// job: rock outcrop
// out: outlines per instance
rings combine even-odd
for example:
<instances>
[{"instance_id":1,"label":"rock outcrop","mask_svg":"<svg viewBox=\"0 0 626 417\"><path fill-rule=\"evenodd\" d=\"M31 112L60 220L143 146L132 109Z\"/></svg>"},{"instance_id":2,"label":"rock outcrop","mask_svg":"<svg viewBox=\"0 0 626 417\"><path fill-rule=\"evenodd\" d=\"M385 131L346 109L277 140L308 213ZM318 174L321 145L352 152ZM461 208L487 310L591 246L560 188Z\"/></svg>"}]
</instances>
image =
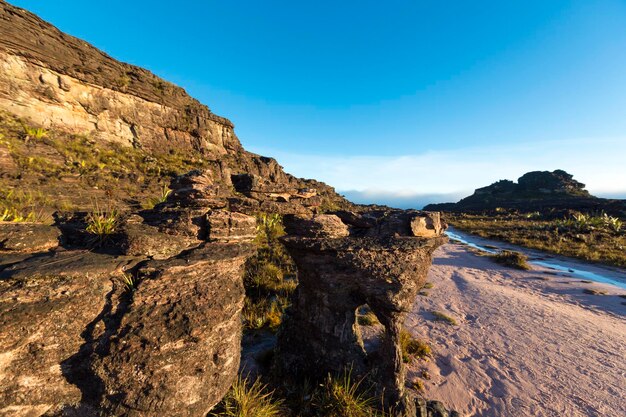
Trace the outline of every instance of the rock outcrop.
<instances>
[{"instance_id":1,"label":"rock outcrop","mask_svg":"<svg viewBox=\"0 0 626 417\"><path fill-rule=\"evenodd\" d=\"M41 253L41 243L28 246L30 254L23 254L25 247L18 245L19 251L5 251L0 276L0 313L3 386L0 390L0 415L98 415L103 412L112 416L204 416L225 395L239 369L241 338L241 312L244 296L242 276L244 263L254 252L255 218L226 210L228 193L206 173L193 172L173 180L170 198L152 210L123 218L118 232L97 243L96 254L79 246L89 243L87 239L56 239L65 246ZM65 236L85 229L84 218L79 216L59 225ZM44 236L59 236L55 226L23 225L22 228L51 229Z\"/></svg>"},{"instance_id":2,"label":"rock outcrop","mask_svg":"<svg viewBox=\"0 0 626 417\"><path fill-rule=\"evenodd\" d=\"M626 215L626 201L597 198L591 195L585 189L585 185L573 179L573 175L561 170L550 171L535 171L527 173L520 177L516 183L509 180L500 180L488 186L476 189L473 195L466 197L455 203L430 204L423 208L426 210L460 212L476 212L493 210L497 208L514 209L529 212L534 211L557 210L578 210L588 212L604 210L608 213L619 216Z\"/></svg>"},{"instance_id":3,"label":"rock outcrop","mask_svg":"<svg viewBox=\"0 0 626 417\"><path fill-rule=\"evenodd\" d=\"M400 333L405 317L425 281L433 251L447 239L441 235L444 229L437 213L410 211L379 211L359 215L343 212L338 215L318 215L309 220L286 216L285 224L288 235L282 240L298 267L299 286L291 309L279 334L276 356L275 370L287 381L297 381L302 378L323 379L328 373L339 374L347 367L358 376L368 375L375 380L388 408L393 408L401 415L415 415L413 400L406 397L405 374L400 345ZM365 353L356 323L356 309L367 303L385 327L380 350L371 356Z\"/></svg>"}]
</instances>

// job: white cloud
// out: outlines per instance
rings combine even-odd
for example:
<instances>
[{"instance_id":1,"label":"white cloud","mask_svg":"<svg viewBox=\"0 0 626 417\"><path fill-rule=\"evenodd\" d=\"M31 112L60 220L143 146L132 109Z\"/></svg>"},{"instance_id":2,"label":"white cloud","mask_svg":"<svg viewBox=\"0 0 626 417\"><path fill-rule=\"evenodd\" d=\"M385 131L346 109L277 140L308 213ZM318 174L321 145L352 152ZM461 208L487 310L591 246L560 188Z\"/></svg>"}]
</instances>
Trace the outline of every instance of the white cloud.
<instances>
[{"instance_id":1,"label":"white cloud","mask_svg":"<svg viewBox=\"0 0 626 417\"><path fill-rule=\"evenodd\" d=\"M360 199L372 197L371 202L379 202L392 198L431 197L443 194L442 198L466 195L478 188L500 179L516 179L527 171L563 169L574 175L575 179L587 184L587 189L593 194L618 196L626 194L626 138L614 139L582 139L538 142L510 145L497 145L479 148L469 148L441 151L426 151L420 154L397 156L328 156L285 153L269 149L257 149L253 151L275 157L287 171L299 177L314 178L325 182L339 190L349 190Z\"/></svg>"}]
</instances>

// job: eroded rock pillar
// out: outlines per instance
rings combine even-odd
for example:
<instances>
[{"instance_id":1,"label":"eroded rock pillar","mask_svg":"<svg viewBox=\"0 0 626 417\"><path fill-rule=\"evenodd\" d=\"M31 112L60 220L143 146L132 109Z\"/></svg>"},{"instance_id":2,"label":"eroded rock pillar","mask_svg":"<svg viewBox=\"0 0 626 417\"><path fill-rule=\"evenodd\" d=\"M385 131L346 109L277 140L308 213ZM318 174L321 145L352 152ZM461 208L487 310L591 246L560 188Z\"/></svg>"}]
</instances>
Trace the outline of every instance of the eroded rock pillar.
<instances>
[{"instance_id":1,"label":"eroded rock pillar","mask_svg":"<svg viewBox=\"0 0 626 417\"><path fill-rule=\"evenodd\" d=\"M442 236L444 228L437 213L393 210L386 210L359 214L343 212L318 216L308 219L286 216L285 223L288 234L283 240L298 268L299 285L292 308L288 313L278 339L275 369L288 383L306 379L320 380L329 374L338 374L351 369L355 377L369 376L384 400L386 409L395 409L399 415L414 415L413 401L405 397L405 372L400 345L400 332L406 315L425 281L432 253L446 238ZM356 323L355 309L362 304L368 304L386 328L382 343L374 361L364 351Z\"/></svg>"}]
</instances>

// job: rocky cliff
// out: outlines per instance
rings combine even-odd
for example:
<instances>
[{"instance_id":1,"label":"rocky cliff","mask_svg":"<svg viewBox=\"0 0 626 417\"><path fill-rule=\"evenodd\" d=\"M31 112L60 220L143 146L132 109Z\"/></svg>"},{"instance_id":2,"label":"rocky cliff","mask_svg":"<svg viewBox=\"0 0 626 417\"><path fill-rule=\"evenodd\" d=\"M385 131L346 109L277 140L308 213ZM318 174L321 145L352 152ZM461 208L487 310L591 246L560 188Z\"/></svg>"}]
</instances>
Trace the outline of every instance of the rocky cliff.
<instances>
[{"instance_id":1,"label":"rocky cliff","mask_svg":"<svg viewBox=\"0 0 626 417\"><path fill-rule=\"evenodd\" d=\"M488 186L476 189L474 193L456 203L431 204L426 206L424 210L430 210L460 212L469 212L491 210L498 208L516 209L523 211L541 211L553 209L557 210L572 209L583 211L599 211L603 210L614 215L626 215L626 203L622 200L610 200L593 197L585 188L585 184L576 181L572 175L562 170L554 171L535 171L526 173L515 182L508 180L500 180Z\"/></svg>"},{"instance_id":2,"label":"rocky cliff","mask_svg":"<svg viewBox=\"0 0 626 417\"><path fill-rule=\"evenodd\" d=\"M275 160L250 153L244 150L230 121L211 112L209 108L191 97L182 89L141 68L120 62L81 40L63 33L31 13L0 0L0 110L4 111L0 125L0 132L4 140L0 145L0 166L5 180L31 178L34 171L40 174L32 183L36 188L45 176L49 187L43 191L49 194L51 176L66 182L69 177L87 178L85 171L112 172L115 179L130 175L131 188L138 181L150 189L152 172L137 178L137 167L102 159L92 161L94 154L129 152L149 165L156 160L166 160L165 166L158 166L159 174L170 169L182 173L191 168L219 165L231 175L246 174L250 180L237 182L248 192L262 193L267 201L285 201L307 189L317 195L311 206L348 206L348 202L336 194L331 187L313 180L301 180L285 173ZM29 129L42 128L44 133L26 148L15 142L16 136L28 136ZM80 155L71 154L78 136L89 149ZM172 167L172 154L189 164ZM104 197L90 185L82 188L96 197ZM107 184L95 184L100 190ZM73 181L73 186L80 185L80 181Z\"/></svg>"}]
</instances>

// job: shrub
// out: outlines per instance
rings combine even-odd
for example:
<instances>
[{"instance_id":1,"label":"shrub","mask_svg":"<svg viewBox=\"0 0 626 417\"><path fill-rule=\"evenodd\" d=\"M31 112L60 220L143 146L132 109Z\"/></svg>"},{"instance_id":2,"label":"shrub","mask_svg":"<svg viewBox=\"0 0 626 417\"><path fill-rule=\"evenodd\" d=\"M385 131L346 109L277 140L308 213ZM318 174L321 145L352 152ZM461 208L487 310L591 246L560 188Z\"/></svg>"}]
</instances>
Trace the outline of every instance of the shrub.
<instances>
[{"instance_id":1,"label":"shrub","mask_svg":"<svg viewBox=\"0 0 626 417\"><path fill-rule=\"evenodd\" d=\"M410 333L405 330L401 330L400 337L400 345L402 352L402 357L404 362L406 363L410 362L411 358L425 359L432 355L432 351L430 346L425 342L418 339L414 339Z\"/></svg>"},{"instance_id":2,"label":"shrub","mask_svg":"<svg viewBox=\"0 0 626 417\"><path fill-rule=\"evenodd\" d=\"M435 319L439 321L443 321L451 325L456 325L458 324L456 320L452 317L444 313L437 311L433 311L431 312L435 317Z\"/></svg>"},{"instance_id":3,"label":"shrub","mask_svg":"<svg viewBox=\"0 0 626 417\"><path fill-rule=\"evenodd\" d=\"M531 270L530 266L527 261L528 260L527 256L519 252L504 250L491 256L494 261L500 264L514 268L522 270Z\"/></svg>"},{"instance_id":4,"label":"shrub","mask_svg":"<svg viewBox=\"0 0 626 417\"><path fill-rule=\"evenodd\" d=\"M274 398L274 391L268 391L268 387L257 378L254 382L250 383L248 379L240 376L232 386L230 390L217 408L219 411L208 415L212 417L276 417L284 415L283 401Z\"/></svg>"}]
</instances>

